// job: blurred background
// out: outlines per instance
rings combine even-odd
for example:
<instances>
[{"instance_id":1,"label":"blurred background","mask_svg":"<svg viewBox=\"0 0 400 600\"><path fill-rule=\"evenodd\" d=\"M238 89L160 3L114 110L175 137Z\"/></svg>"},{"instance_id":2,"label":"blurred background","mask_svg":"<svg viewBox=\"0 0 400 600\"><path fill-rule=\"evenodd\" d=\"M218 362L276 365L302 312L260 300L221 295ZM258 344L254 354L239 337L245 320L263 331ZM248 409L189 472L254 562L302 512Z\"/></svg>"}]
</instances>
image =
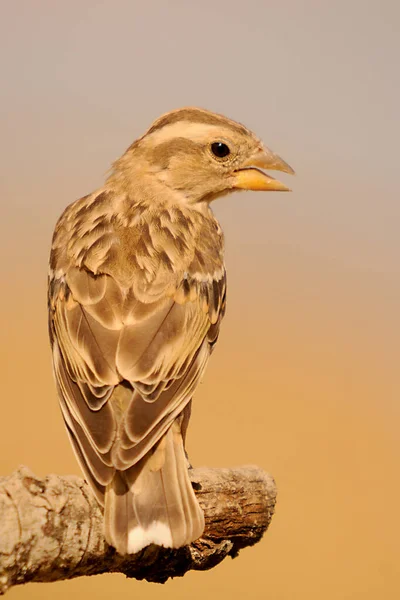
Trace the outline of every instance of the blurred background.
<instances>
[{"instance_id":1,"label":"blurred background","mask_svg":"<svg viewBox=\"0 0 400 600\"><path fill-rule=\"evenodd\" d=\"M239 194L218 201L214 207L226 234L229 290L227 314L218 346L195 398L188 448L194 465L226 466L254 463L274 474L279 490L276 514L263 542L206 573L190 573L163 586L127 580L121 575L107 575L51 584L32 584L10 590L9 599L144 597L148 599L220 598L321 599L398 599L400 595L399 539L400 535L399 350L400 331L399 228L400 51L399 34L400 6L397 1L211 1L193 2L177 1L14 0L1 2L0 12L1 246L1 370L0 473L6 475L24 463L39 475L80 473L64 431L51 371L46 318L47 261L53 228L65 205L99 187L111 162L163 112L185 105L196 105L223 113L246 124L296 169L292 194Z\"/></svg>"}]
</instances>

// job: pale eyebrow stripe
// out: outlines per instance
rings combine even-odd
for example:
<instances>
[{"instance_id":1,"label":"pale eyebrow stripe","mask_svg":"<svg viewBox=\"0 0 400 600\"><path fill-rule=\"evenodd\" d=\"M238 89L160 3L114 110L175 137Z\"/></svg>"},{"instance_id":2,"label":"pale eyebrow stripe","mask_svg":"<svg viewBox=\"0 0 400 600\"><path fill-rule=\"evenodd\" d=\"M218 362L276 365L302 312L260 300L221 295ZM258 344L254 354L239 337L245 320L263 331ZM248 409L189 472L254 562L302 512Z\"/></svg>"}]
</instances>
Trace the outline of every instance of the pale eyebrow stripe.
<instances>
[{"instance_id":1,"label":"pale eyebrow stripe","mask_svg":"<svg viewBox=\"0 0 400 600\"><path fill-rule=\"evenodd\" d=\"M194 141L202 139L205 137L225 137L230 133L227 127L206 124L187 121L181 121L179 122L167 125L157 130L142 138L142 141L151 140L151 143L157 145L169 140L180 137L183 138L189 138Z\"/></svg>"}]
</instances>

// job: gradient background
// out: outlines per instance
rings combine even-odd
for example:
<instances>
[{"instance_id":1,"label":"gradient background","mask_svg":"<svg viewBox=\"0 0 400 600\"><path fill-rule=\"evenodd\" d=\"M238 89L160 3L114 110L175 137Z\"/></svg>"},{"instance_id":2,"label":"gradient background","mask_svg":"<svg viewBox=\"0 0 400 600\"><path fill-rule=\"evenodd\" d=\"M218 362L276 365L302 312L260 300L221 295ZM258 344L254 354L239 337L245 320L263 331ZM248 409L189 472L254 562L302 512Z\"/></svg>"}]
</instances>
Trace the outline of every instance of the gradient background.
<instances>
[{"instance_id":1,"label":"gradient background","mask_svg":"<svg viewBox=\"0 0 400 600\"><path fill-rule=\"evenodd\" d=\"M248 125L297 170L292 194L237 194L214 205L226 233L229 288L227 315L218 347L196 397L188 447L194 465L227 466L255 463L274 474L279 488L277 511L264 541L207 573L190 573L163 586L126 580L122 575L108 575L52 584L32 584L11 590L10 599L143 597L147 599L243 597L281 600L398 599L400 595L399 372L399 153L400 125L399 38L400 4L396 1L221 1L183 2L9 0L0 4L1 133L1 298L1 372L0 473L7 474L24 462L37 473L80 473L63 428L51 372L46 319L47 258L54 223L67 204L99 186L110 164L159 114L183 105L197 105L221 112Z\"/></svg>"}]
</instances>

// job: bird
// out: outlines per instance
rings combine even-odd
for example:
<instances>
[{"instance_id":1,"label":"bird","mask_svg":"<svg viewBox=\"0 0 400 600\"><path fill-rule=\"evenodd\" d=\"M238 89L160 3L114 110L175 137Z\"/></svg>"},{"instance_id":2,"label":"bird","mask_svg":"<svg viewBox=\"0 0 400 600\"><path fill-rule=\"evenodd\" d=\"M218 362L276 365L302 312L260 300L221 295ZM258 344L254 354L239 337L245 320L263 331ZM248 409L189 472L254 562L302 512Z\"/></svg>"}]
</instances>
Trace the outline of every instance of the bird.
<instances>
[{"instance_id":1,"label":"bird","mask_svg":"<svg viewBox=\"0 0 400 600\"><path fill-rule=\"evenodd\" d=\"M104 514L104 538L120 555L134 554L151 544L174 549L189 545L204 533L205 519L189 478L189 464L185 446L193 396L217 341L226 305L226 276L223 232L210 206L215 199L237 190L289 191L288 186L267 174L265 169L294 174L294 170L244 125L208 110L191 107L166 112L114 162L102 187L67 206L56 224L50 252L48 287L49 331L55 380L65 426L81 469Z\"/></svg>"}]
</instances>

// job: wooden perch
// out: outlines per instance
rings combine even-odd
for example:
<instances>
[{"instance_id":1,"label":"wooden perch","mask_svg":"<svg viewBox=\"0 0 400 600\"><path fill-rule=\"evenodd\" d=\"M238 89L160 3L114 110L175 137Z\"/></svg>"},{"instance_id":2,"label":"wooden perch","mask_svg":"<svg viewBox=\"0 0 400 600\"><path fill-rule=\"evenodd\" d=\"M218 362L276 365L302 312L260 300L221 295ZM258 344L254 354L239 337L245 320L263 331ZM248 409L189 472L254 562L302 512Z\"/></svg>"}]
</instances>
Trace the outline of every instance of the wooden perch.
<instances>
[{"instance_id":1,"label":"wooden perch","mask_svg":"<svg viewBox=\"0 0 400 600\"><path fill-rule=\"evenodd\" d=\"M274 511L276 490L273 478L256 467L243 467L235 469L220 469L200 468L190 471L191 479L199 501L205 513L206 526L203 536L190 546L176 550L150 546L135 555L121 557L104 541L102 513L85 481L75 476L50 475L42 479L38 478L24 466L8 477L0 478L0 594L4 594L11 586L31 581L46 582L109 572L122 572L128 577L162 583L171 577L182 576L190 569L203 570L212 568L228 556L235 557L240 549L258 542L268 527Z\"/></svg>"}]
</instances>

